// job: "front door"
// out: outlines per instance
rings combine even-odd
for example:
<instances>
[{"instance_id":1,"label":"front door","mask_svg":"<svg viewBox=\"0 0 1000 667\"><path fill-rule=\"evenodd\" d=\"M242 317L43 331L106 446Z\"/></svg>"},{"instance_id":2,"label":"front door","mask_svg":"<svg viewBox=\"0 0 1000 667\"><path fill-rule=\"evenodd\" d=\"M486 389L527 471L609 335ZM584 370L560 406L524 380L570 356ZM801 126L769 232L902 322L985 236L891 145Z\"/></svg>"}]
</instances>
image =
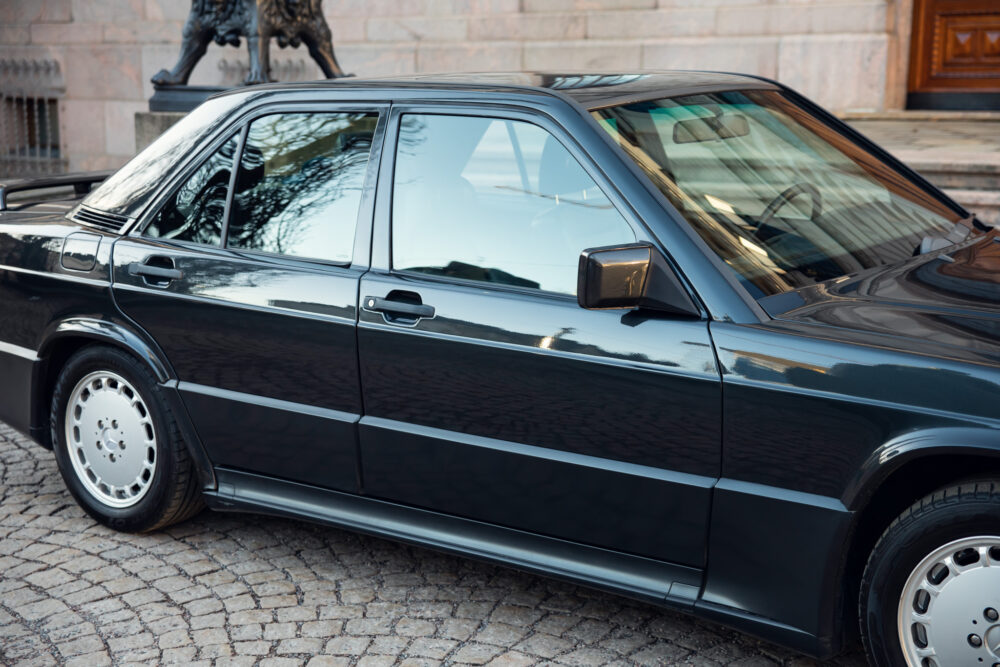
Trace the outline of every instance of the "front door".
<instances>
[{"instance_id":1,"label":"front door","mask_svg":"<svg viewBox=\"0 0 1000 667\"><path fill-rule=\"evenodd\" d=\"M359 341L365 413L360 429L364 491L367 495L558 538L697 567L704 566L710 489L720 471L720 380L705 321L664 318L623 311L586 311L575 300L577 259L583 249L650 238L617 195L590 170L573 142L554 127L543 127L516 113L464 109L451 114L414 107L393 112L395 163L383 162L377 225L386 225L375 237L391 239L362 281Z\"/></svg>"},{"instance_id":2,"label":"front door","mask_svg":"<svg viewBox=\"0 0 1000 667\"><path fill-rule=\"evenodd\" d=\"M214 464L342 490L358 491L355 426L362 412L356 349L356 302L359 277L367 269L372 197L365 185L374 181L369 166L380 115L377 110L325 111L266 112L238 130L215 149L165 199L142 232L117 241L114 248L114 293L120 309L152 335L173 367L184 402Z\"/></svg>"},{"instance_id":3,"label":"front door","mask_svg":"<svg viewBox=\"0 0 1000 667\"><path fill-rule=\"evenodd\" d=\"M915 0L911 48L908 109L1000 110L1000 0Z\"/></svg>"}]
</instances>

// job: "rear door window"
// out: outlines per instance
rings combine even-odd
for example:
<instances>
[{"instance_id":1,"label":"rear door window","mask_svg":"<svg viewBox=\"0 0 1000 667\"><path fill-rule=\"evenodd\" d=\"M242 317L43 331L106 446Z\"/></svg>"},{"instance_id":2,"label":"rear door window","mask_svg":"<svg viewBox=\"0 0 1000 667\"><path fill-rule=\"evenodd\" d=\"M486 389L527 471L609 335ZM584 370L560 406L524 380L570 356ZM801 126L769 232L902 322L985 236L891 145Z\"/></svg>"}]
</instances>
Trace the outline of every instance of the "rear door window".
<instances>
[{"instance_id":1,"label":"rear door window","mask_svg":"<svg viewBox=\"0 0 1000 667\"><path fill-rule=\"evenodd\" d=\"M254 120L249 128L236 179L226 247L346 263L351 261L356 226L378 114L373 113L289 113L269 115Z\"/></svg>"}]
</instances>

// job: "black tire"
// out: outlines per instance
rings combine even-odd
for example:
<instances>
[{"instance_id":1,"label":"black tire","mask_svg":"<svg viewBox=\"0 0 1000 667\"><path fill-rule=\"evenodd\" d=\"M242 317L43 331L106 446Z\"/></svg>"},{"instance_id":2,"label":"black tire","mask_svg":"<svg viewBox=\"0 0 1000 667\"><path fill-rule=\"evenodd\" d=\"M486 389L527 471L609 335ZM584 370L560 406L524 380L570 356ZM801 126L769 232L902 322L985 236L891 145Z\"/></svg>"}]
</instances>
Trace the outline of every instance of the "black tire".
<instances>
[{"instance_id":1,"label":"black tire","mask_svg":"<svg viewBox=\"0 0 1000 667\"><path fill-rule=\"evenodd\" d=\"M91 346L83 349L69 359L61 371L52 394L50 420L54 453L61 474L68 489L84 510L99 522L116 530L127 532L147 532L185 520L200 511L203 506L197 475L168 403L151 372L132 356L114 348L103 346ZM67 406L75 387L85 377L96 372L111 372L126 380L139 394L148 411L155 437L155 469L151 474L145 494L133 506L118 508L108 505L86 487L74 468L65 432Z\"/></svg>"},{"instance_id":2,"label":"black tire","mask_svg":"<svg viewBox=\"0 0 1000 667\"><path fill-rule=\"evenodd\" d=\"M908 578L923 560L935 551L957 540L981 536L1000 536L1000 483L989 481L971 481L942 489L921 499L906 510L886 529L870 555L860 587L859 616L861 635L870 663L878 667L903 667L907 665L901 645L898 627L899 604ZM978 632L987 625L980 620L981 625L968 627L970 631ZM969 654L973 663L990 665L992 661L980 662L976 656ZM952 667L938 662L941 667Z\"/></svg>"}]
</instances>

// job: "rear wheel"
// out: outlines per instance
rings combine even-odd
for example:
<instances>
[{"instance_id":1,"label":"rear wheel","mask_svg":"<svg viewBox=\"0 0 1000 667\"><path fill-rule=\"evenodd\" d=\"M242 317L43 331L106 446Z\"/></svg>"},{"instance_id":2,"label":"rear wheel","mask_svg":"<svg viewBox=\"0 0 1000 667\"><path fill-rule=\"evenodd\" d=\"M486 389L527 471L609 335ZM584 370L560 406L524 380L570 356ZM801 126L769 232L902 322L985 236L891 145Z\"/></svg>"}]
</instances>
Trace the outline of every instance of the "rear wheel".
<instances>
[{"instance_id":1,"label":"rear wheel","mask_svg":"<svg viewBox=\"0 0 1000 667\"><path fill-rule=\"evenodd\" d=\"M945 667L977 666L1000 667L1000 485L993 482L971 482L937 491L912 506L890 525L871 554L861 587L861 631L871 663L878 666Z\"/></svg>"},{"instance_id":2,"label":"rear wheel","mask_svg":"<svg viewBox=\"0 0 1000 667\"><path fill-rule=\"evenodd\" d=\"M61 372L53 393L51 420L55 456L65 483L80 505L95 519L115 529L126 531L148 531L180 521L196 513L202 506L196 475L172 414L155 379L147 369L131 356L112 348L96 346L86 348L71 358Z\"/></svg>"}]
</instances>

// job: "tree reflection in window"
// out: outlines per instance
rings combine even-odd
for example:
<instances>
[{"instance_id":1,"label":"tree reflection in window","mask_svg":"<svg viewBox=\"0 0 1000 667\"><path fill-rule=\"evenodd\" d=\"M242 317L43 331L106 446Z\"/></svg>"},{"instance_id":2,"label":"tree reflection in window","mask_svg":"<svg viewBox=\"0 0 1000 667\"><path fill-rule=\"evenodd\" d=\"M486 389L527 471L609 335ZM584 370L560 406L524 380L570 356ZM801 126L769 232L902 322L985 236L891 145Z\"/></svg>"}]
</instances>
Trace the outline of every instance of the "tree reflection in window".
<instances>
[{"instance_id":1,"label":"tree reflection in window","mask_svg":"<svg viewBox=\"0 0 1000 667\"><path fill-rule=\"evenodd\" d=\"M176 191L154 217L145 230L147 236L171 240L184 241L212 245L220 245L227 190L238 139L234 136L229 139L198 168Z\"/></svg>"},{"instance_id":2,"label":"tree reflection in window","mask_svg":"<svg viewBox=\"0 0 1000 667\"><path fill-rule=\"evenodd\" d=\"M378 116L374 113L296 113L271 115L255 120L250 126L236 181L227 240L227 247L320 259L343 263L351 262L355 230L369 156Z\"/></svg>"}]
</instances>

